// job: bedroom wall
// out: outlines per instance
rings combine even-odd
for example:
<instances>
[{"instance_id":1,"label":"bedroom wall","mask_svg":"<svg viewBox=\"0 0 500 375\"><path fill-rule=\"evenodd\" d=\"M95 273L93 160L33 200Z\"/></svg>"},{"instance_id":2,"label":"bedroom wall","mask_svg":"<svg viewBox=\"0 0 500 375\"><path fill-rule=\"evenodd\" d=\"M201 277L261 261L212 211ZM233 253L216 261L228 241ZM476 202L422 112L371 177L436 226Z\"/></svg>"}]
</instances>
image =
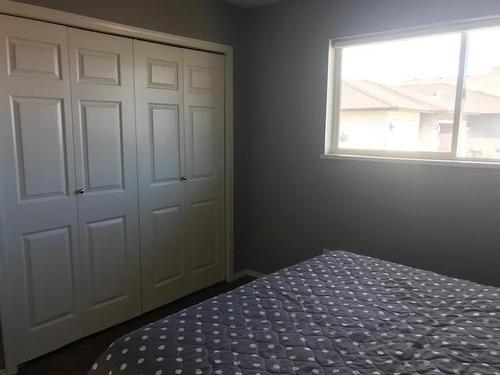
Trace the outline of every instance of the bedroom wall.
<instances>
[{"instance_id":1,"label":"bedroom wall","mask_svg":"<svg viewBox=\"0 0 500 375\"><path fill-rule=\"evenodd\" d=\"M88 0L84 1L64 0L14 0L21 2L55 9L134 26L156 30L164 32L233 45L237 43L239 36L239 25L242 9L219 0L144 0L140 1L134 0Z\"/></svg>"},{"instance_id":2,"label":"bedroom wall","mask_svg":"<svg viewBox=\"0 0 500 375\"><path fill-rule=\"evenodd\" d=\"M316 255L324 248L353 250L393 261L485 283L500 286L500 170L488 169L415 165L360 161L322 160L324 135L328 40L331 38L459 19L500 14L500 3L496 0L292 0L266 7L249 10L246 14L242 82L239 93L243 103L240 127L241 146L238 152L238 164L242 174L238 184L240 199L237 214L237 250L245 267L267 273Z\"/></svg>"}]
</instances>

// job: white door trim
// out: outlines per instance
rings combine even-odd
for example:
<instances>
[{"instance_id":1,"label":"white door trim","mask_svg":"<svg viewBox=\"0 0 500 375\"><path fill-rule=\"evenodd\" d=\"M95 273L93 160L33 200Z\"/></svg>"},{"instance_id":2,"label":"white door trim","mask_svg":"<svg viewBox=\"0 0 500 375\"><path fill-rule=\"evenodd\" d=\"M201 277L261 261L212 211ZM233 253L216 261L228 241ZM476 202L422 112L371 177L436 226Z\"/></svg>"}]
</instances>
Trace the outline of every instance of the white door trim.
<instances>
[{"instance_id":1,"label":"white door trim","mask_svg":"<svg viewBox=\"0 0 500 375\"><path fill-rule=\"evenodd\" d=\"M0 14L15 16L94 31L171 45L217 53L224 55L224 71L225 85L224 90L225 112L225 220L226 280L230 281L234 279L233 216L233 107L233 47L228 45L176 35L117 23L67 12L17 2L9 0L0 0ZM6 358L7 374L14 374L17 370L16 364ZM0 240L2 240L2 228L0 223Z\"/></svg>"}]
</instances>

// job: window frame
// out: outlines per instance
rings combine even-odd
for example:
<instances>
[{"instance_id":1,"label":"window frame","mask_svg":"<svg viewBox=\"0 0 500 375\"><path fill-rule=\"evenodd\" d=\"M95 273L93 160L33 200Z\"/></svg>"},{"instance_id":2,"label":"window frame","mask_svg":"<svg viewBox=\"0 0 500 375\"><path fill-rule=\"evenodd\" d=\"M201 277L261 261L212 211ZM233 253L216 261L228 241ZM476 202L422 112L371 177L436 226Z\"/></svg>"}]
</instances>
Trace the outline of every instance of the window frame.
<instances>
[{"instance_id":1,"label":"window frame","mask_svg":"<svg viewBox=\"0 0 500 375\"><path fill-rule=\"evenodd\" d=\"M462 120L468 55L469 31L485 28L500 27L500 16L495 16L476 19L428 25L420 27L401 29L341 38L331 39L329 44L327 94L325 141L324 152L321 156L325 159L342 159L396 161L430 164L435 165L451 164L476 166L481 165L500 167L500 159L476 158L461 157L457 155L458 149L460 125ZM452 129L452 143L450 152L388 150L340 148L338 147L339 141L340 104L341 96L342 50L346 47L369 44L388 41L443 34L460 32L461 38L455 104Z\"/></svg>"}]
</instances>

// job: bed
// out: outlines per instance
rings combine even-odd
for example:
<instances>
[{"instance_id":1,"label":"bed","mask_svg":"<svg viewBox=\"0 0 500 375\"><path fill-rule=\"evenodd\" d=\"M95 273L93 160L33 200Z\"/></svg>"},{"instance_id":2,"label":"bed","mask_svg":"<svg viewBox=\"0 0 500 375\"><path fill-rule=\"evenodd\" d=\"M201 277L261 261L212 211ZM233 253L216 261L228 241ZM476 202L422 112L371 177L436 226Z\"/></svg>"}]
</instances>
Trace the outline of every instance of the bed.
<instances>
[{"instance_id":1,"label":"bed","mask_svg":"<svg viewBox=\"0 0 500 375\"><path fill-rule=\"evenodd\" d=\"M472 374L500 374L500 289L481 285L344 251L333 251L280 271L186 309L131 333L115 341L90 369L89 374L148 374L159 375L182 374L246 374L250 375L285 374Z\"/></svg>"}]
</instances>

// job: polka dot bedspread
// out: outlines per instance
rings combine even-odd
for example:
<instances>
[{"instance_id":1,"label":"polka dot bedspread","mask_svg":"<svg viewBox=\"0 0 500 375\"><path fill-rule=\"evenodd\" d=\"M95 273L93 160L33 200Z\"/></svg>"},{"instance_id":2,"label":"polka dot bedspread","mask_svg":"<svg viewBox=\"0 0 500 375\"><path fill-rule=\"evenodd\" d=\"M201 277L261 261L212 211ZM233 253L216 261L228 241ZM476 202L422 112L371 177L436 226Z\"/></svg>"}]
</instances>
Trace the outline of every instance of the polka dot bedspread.
<instances>
[{"instance_id":1,"label":"polka dot bedspread","mask_svg":"<svg viewBox=\"0 0 500 375\"><path fill-rule=\"evenodd\" d=\"M285 269L188 308L118 339L106 350L89 371L89 375L137 374L152 375L199 374L241 375L296 374L472 374L500 374L500 289L486 286L343 251L333 251Z\"/></svg>"}]
</instances>

